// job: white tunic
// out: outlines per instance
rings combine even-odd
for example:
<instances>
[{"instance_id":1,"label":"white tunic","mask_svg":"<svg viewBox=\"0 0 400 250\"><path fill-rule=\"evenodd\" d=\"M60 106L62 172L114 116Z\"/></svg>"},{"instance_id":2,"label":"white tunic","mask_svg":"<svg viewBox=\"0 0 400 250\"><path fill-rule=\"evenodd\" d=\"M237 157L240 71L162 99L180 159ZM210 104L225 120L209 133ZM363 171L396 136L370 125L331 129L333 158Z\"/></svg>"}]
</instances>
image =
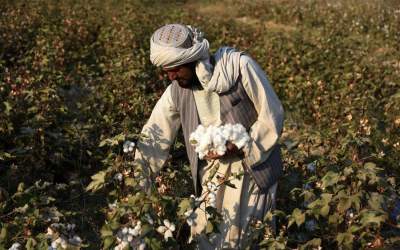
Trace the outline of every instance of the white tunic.
<instances>
[{"instance_id":1,"label":"white tunic","mask_svg":"<svg viewBox=\"0 0 400 250\"><path fill-rule=\"evenodd\" d=\"M237 189L229 187L221 187L217 194L217 207L224 217L219 229L221 233L208 239L200 235L199 248L204 249L236 248L244 246L248 226L251 218L262 219L266 211L274 207L276 184L272 186L267 194L260 194L259 189L249 175L245 174L241 180L232 180ZM255 61L246 55L241 55L240 63L241 80L247 94L252 101L258 114L257 120L250 129L249 134L251 139L248 145L244 147L245 157L244 161L248 167L262 162L268 158L270 149L275 145L281 133L283 124L283 110L282 105L269 82L264 72ZM135 161L145 161L155 173L159 171L169 154L169 147L173 142L180 126L179 112L175 106L171 96L171 86L169 86L158 101L148 121L141 132L147 135L148 139L138 143L138 149L135 156ZM200 121L203 125L220 125L220 106L218 94L211 92L197 90L193 92L199 115ZM244 170L240 158L232 157L224 160L218 160L220 176ZM200 233L206 224L207 220L203 210L197 209L196 225L192 227L192 236ZM205 166L200 166L199 177L203 185L208 176L210 168L210 162Z\"/></svg>"}]
</instances>

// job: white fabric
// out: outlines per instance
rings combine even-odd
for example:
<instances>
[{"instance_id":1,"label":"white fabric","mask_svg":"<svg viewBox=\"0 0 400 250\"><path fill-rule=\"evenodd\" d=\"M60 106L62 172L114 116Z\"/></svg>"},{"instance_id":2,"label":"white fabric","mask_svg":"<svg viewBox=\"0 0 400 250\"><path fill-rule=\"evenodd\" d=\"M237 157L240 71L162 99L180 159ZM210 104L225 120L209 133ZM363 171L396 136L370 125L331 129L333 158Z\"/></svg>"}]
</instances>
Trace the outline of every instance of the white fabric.
<instances>
[{"instance_id":1,"label":"white fabric","mask_svg":"<svg viewBox=\"0 0 400 250\"><path fill-rule=\"evenodd\" d=\"M216 126L221 125L220 114L220 102L218 94L214 92L212 92L205 90L194 90L193 94L194 96L195 101L198 113L199 116L201 120L201 124L204 126L214 125Z\"/></svg>"},{"instance_id":2,"label":"white fabric","mask_svg":"<svg viewBox=\"0 0 400 250\"><path fill-rule=\"evenodd\" d=\"M166 69L201 60L206 60L209 56L209 43L207 39L203 38L203 33L197 29L187 26L189 30L190 29L193 36L193 45L188 48L182 48L178 47L166 46L162 44L155 40L154 33L150 40L150 59L153 64L157 66L160 66Z\"/></svg>"},{"instance_id":3,"label":"white fabric","mask_svg":"<svg viewBox=\"0 0 400 250\"><path fill-rule=\"evenodd\" d=\"M191 228L191 236L190 241L197 238L199 250L232 249L246 249L251 243L249 240L249 227L251 223L258 220L262 220L267 212L275 208L277 183L271 186L267 193L261 193L258 187L247 172L241 179L232 179L231 183L237 188L226 186L221 186L217 192L216 197L216 202L217 209L221 214L223 219L218 228L220 233L207 237L201 233L207 224L207 219L204 204L194 211L195 223ZM206 166L202 166L199 177L203 185L203 193L201 197L204 197L207 190L207 186L203 184L208 180L209 175L212 171L212 167L219 163L218 174L213 177L212 181L218 183L217 176L228 178L236 173L240 173L243 169L240 159L235 157L228 159L220 160L213 164L208 161ZM275 225L270 225L273 229Z\"/></svg>"},{"instance_id":4,"label":"white fabric","mask_svg":"<svg viewBox=\"0 0 400 250\"><path fill-rule=\"evenodd\" d=\"M206 58L197 62L195 70L197 76L199 81L204 89L207 89L207 86L209 82L212 77L213 73L213 66L210 62L209 57Z\"/></svg>"},{"instance_id":5,"label":"white fabric","mask_svg":"<svg viewBox=\"0 0 400 250\"><path fill-rule=\"evenodd\" d=\"M218 49L214 56L215 60L214 71L212 77L205 88L211 91L218 93L223 93L229 90L233 86L234 86L240 74L240 63L239 63L242 52L239 52L233 48L227 47L223 47Z\"/></svg>"}]
</instances>

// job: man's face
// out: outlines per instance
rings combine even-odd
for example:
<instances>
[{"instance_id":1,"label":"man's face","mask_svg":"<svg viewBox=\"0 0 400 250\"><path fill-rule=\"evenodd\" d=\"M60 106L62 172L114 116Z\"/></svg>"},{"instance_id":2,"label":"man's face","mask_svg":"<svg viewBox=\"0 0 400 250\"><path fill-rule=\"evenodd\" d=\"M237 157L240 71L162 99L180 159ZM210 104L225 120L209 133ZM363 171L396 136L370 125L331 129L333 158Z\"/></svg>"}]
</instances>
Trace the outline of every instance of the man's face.
<instances>
[{"instance_id":1,"label":"man's face","mask_svg":"<svg viewBox=\"0 0 400 250\"><path fill-rule=\"evenodd\" d=\"M167 69L163 69L167 74L170 81L176 80L181 88L190 88L193 84L195 79L194 64L184 64L186 65L181 65L176 67Z\"/></svg>"}]
</instances>

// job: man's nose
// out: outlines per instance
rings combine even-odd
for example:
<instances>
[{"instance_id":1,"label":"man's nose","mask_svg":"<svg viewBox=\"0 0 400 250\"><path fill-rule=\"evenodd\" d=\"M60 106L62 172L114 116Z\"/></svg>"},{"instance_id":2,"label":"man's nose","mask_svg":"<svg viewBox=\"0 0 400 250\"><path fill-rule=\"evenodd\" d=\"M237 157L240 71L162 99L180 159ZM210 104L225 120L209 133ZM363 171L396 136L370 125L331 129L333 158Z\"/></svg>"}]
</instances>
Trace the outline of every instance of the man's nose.
<instances>
[{"instance_id":1,"label":"man's nose","mask_svg":"<svg viewBox=\"0 0 400 250\"><path fill-rule=\"evenodd\" d=\"M171 81L172 81L176 79L177 77L177 73L175 72L170 72L172 71L168 72L167 71L168 77Z\"/></svg>"}]
</instances>

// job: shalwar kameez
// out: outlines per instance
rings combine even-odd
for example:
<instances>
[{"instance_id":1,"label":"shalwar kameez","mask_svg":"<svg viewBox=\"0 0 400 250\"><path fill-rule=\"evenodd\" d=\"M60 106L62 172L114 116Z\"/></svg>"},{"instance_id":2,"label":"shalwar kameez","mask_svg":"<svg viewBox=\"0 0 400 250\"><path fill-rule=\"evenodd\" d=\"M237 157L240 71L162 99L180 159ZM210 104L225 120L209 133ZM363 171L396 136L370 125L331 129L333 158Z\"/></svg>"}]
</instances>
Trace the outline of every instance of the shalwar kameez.
<instances>
[{"instance_id":1,"label":"shalwar kameez","mask_svg":"<svg viewBox=\"0 0 400 250\"><path fill-rule=\"evenodd\" d=\"M240 73L240 80L248 96L253 103L258 115L257 119L248 131L251 139L249 143L243 149L245 156L243 160L236 156L227 157L211 161L200 161L198 175L201 185L205 184L214 165L219 164L218 174L213 177L213 182L218 183L217 176L228 178L233 174L244 171L244 164L250 167L266 160L279 137L283 127L283 108L277 96L269 83L265 74L256 62L246 55L226 47L218 50L214 56L217 62L214 66L210 63L207 40L201 38L198 31L189 27L187 30L176 24L174 29L181 28L178 33L185 38L184 31L188 31L189 41L187 37L178 48L165 45L154 40L168 33L168 29L154 34L151 43L151 60L156 65L166 67L172 67L190 62L194 57L197 62L196 73L203 87L193 91L194 99L201 124L205 126L214 125L221 125L219 94L230 89L236 82ZM245 172L244 176L239 179L232 179L231 183L237 188L222 185L217 192L217 209L222 215L223 220L219 226L220 233L207 237L202 232L207 223L207 217L202 206L196 210L196 219L191 229L192 238L198 240L199 249L241 248L245 246L249 227L253 219L262 220L266 212L274 208L277 183L273 183L267 191L261 191L249 173ZM157 173L169 155L169 147L173 142L180 127L181 123L177 105L173 99L170 84L157 103L149 119L141 132L146 135L147 139L139 142L134 161L142 162L146 165L150 166L153 172ZM203 193L208 189L203 185Z\"/></svg>"}]
</instances>

